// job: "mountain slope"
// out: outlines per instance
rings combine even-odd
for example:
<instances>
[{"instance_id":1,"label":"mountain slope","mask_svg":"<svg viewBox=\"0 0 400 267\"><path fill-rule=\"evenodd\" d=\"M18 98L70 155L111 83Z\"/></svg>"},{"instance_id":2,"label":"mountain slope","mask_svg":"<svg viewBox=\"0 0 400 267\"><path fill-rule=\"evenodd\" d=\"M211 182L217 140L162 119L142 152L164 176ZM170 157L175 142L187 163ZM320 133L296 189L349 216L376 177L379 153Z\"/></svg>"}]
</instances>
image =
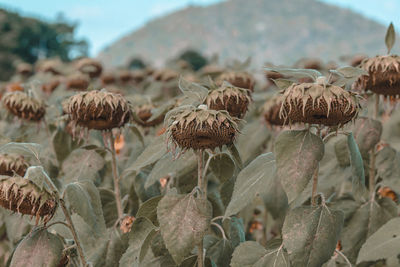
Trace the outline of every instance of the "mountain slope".
<instances>
[{"instance_id":1,"label":"mountain slope","mask_svg":"<svg viewBox=\"0 0 400 267\"><path fill-rule=\"evenodd\" d=\"M337 60L340 56L358 53L373 55L385 52L384 39L385 27L348 10L333 6L313 0L231 0L206 7L190 7L150 22L140 29L119 40L100 53L99 58L109 66L114 66L127 63L132 57L141 57L158 65L188 48L195 48L208 55L218 54L221 60L234 58L242 60L251 56L256 67L267 61L277 64L291 64L303 57L317 57L326 60Z\"/></svg>"}]
</instances>

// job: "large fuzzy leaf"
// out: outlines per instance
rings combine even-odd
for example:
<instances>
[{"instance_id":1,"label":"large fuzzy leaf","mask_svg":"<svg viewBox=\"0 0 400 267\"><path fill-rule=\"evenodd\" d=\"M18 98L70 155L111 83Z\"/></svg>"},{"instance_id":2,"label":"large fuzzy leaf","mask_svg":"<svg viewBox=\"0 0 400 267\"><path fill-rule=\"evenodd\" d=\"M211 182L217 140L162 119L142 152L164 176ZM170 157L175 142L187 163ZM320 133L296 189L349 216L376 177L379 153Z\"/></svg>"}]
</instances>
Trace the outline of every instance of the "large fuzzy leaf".
<instances>
[{"instance_id":1,"label":"large fuzzy leaf","mask_svg":"<svg viewBox=\"0 0 400 267\"><path fill-rule=\"evenodd\" d=\"M235 170L235 164L231 157L231 156L226 153L219 153L221 154L213 155L209 165L210 169L218 179L221 183L223 183L230 179L233 175Z\"/></svg>"},{"instance_id":2,"label":"large fuzzy leaf","mask_svg":"<svg viewBox=\"0 0 400 267\"><path fill-rule=\"evenodd\" d=\"M341 238L342 247L343 251L351 261L356 261L358 253L363 243L383 225L391 219L397 216L397 208L394 202L390 199L386 198L375 200L371 200L363 204L355 211L342 231Z\"/></svg>"},{"instance_id":3,"label":"large fuzzy leaf","mask_svg":"<svg viewBox=\"0 0 400 267\"><path fill-rule=\"evenodd\" d=\"M341 211L330 209L324 204L317 207L298 207L288 212L282 230L283 244L287 251L292 264L296 266L318 267L330 259L335 249L343 225L344 215Z\"/></svg>"},{"instance_id":4,"label":"large fuzzy leaf","mask_svg":"<svg viewBox=\"0 0 400 267\"><path fill-rule=\"evenodd\" d=\"M352 190L355 197L361 200L366 191L365 182L365 176L363 160L357 144L355 141L352 133L351 132L348 136L348 146L350 154L350 160L352 168Z\"/></svg>"},{"instance_id":5,"label":"large fuzzy leaf","mask_svg":"<svg viewBox=\"0 0 400 267\"><path fill-rule=\"evenodd\" d=\"M212 214L211 204L207 200L196 198L192 194L184 195L167 194L159 203L157 211L157 215L160 225L161 234L168 250L177 264L180 264L196 245L202 240L204 235L209 227Z\"/></svg>"},{"instance_id":6,"label":"large fuzzy leaf","mask_svg":"<svg viewBox=\"0 0 400 267\"><path fill-rule=\"evenodd\" d=\"M275 174L275 161L274 157L272 153L267 153L259 156L241 171L238 176L235 183L234 189L231 200L225 212L225 216L228 217L237 213L241 210L252 201L256 196L266 192L271 185L273 181Z\"/></svg>"},{"instance_id":7,"label":"large fuzzy leaf","mask_svg":"<svg viewBox=\"0 0 400 267\"><path fill-rule=\"evenodd\" d=\"M261 267L265 266L278 267L290 267L291 265L288 256L286 252L282 246L272 247L267 249L263 247L258 243L253 241L247 241L238 246L235 250L232 257L231 262L231 267Z\"/></svg>"},{"instance_id":8,"label":"large fuzzy leaf","mask_svg":"<svg viewBox=\"0 0 400 267\"><path fill-rule=\"evenodd\" d=\"M142 252L142 248L143 244L147 237L156 227L147 219L142 217L134 221L132 225L131 230L129 233L129 246L126 251L122 256L119 263L119 267L137 267L141 266L140 263L140 254L145 252Z\"/></svg>"},{"instance_id":9,"label":"large fuzzy leaf","mask_svg":"<svg viewBox=\"0 0 400 267\"><path fill-rule=\"evenodd\" d=\"M105 165L105 161L101 155L94 150L79 149L72 152L63 162L62 167L62 171L65 175L64 179L65 183L78 181L84 179L96 180L97 174Z\"/></svg>"},{"instance_id":10,"label":"large fuzzy leaf","mask_svg":"<svg viewBox=\"0 0 400 267\"><path fill-rule=\"evenodd\" d=\"M357 264L366 261L375 261L383 259L387 259L394 256L398 256L400 249L400 218L398 217L392 219L389 221L373 234L369 237L362 247L358 255Z\"/></svg>"},{"instance_id":11,"label":"large fuzzy leaf","mask_svg":"<svg viewBox=\"0 0 400 267\"><path fill-rule=\"evenodd\" d=\"M56 267L59 265L62 255L64 247L62 242L60 238L55 235L50 233L45 229L38 229L25 237L18 246L15 251L11 262L10 267L31 266L41 266Z\"/></svg>"},{"instance_id":12,"label":"large fuzzy leaf","mask_svg":"<svg viewBox=\"0 0 400 267\"><path fill-rule=\"evenodd\" d=\"M99 192L93 183L93 182L86 180L87 181L75 182L67 185L64 192L66 197L69 208L73 213L76 213L83 218L86 223L100 236L106 229L102 208Z\"/></svg>"},{"instance_id":13,"label":"large fuzzy leaf","mask_svg":"<svg viewBox=\"0 0 400 267\"><path fill-rule=\"evenodd\" d=\"M275 142L275 153L277 170L277 174L288 197L289 203L293 201L307 186L317 167L324 154L324 144L320 137L319 137L306 130L299 131L297 130L282 132L277 138Z\"/></svg>"}]
</instances>

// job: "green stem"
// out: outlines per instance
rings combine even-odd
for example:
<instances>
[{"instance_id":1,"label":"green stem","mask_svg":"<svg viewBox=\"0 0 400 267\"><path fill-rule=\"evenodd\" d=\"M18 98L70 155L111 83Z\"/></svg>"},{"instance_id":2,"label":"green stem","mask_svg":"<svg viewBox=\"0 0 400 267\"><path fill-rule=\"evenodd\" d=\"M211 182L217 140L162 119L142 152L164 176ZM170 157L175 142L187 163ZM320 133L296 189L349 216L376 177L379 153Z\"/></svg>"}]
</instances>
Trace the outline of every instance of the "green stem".
<instances>
[{"instance_id":1,"label":"green stem","mask_svg":"<svg viewBox=\"0 0 400 267\"><path fill-rule=\"evenodd\" d=\"M109 143L112 160L112 169L114 185L114 190L117 208L118 217L118 221L121 221L123 218L123 211L121 197L119 182L119 178L117 166L116 155L114 144L114 138L112 132L109 132L108 135L109 139Z\"/></svg>"},{"instance_id":2,"label":"green stem","mask_svg":"<svg viewBox=\"0 0 400 267\"><path fill-rule=\"evenodd\" d=\"M375 182L376 154L376 148L374 147L370 153L369 180L369 188L371 199L375 198L374 197L375 191ZM377 119L379 112L379 106L380 96L377 94L375 94L375 106L374 110L373 119Z\"/></svg>"},{"instance_id":3,"label":"green stem","mask_svg":"<svg viewBox=\"0 0 400 267\"><path fill-rule=\"evenodd\" d=\"M63 198L61 198L59 192L57 188L52 181L46 174L45 176L48 184L56 196L66 219L67 221L67 225L71 232L77 248L81 261L82 265L86 267L88 265L87 264L82 247L76 230L71 217L68 210L67 209Z\"/></svg>"},{"instance_id":4,"label":"green stem","mask_svg":"<svg viewBox=\"0 0 400 267\"><path fill-rule=\"evenodd\" d=\"M203 175L203 162L204 150L200 149L197 153L198 167L198 182L197 186L199 187L200 191L199 198L202 199L207 199L207 183L206 174ZM198 267L202 267L204 266L203 245L203 241L202 239L198 245Z\"/></svg>"}]
</instances>

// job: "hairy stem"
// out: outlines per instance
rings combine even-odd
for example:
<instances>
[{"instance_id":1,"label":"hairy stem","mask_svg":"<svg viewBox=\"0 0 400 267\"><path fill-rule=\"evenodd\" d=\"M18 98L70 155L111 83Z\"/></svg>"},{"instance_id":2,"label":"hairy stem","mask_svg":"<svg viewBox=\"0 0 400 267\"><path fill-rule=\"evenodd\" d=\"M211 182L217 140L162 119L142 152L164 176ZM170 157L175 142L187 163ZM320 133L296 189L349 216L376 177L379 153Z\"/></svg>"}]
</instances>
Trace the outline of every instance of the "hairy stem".
<instances>
[{"instance_id":1,"label":"hairy stem","mask_svg":"<svg viewBox=\"0 0 400 267\"><path fill-rule=\"evenodd\" d=\"M197 153L198 167L198 183L197 185L200 190L199 198L202 199L207 199L207 185L206 174L203 173L203 162L204 150L200 149ZM204 254L203 247L203 240L201 240L198 246L198 267L203 267L204 263L203 258L204 260L203 252Z\"/></svg>"},{"instance_id":2,"label":"hairy stem","mask_svg":"<svg viewBox=\"0 0 400 267\"><path fill-rule=\"evenodd\" d=\"M371 199L374 197L375 191L375 182L376 154L376 148L374 147L370 153L369 172L369 188ZM373 117L373 119L377 119L379 112L379 106L380 96L377 94L375 94L375 107Z\"/></svg>"},{"instance_id":3,"label":"hairy stem","mask_svg":"<svg viewBox=\"0 0 400 267\"><path fill-rule=\"evenodd\" d=\"M55 195L60 205L65 217L67 221L66 225L70 230L73 236L73 238L77 248L79 256L81 260L82 266L86 267L87 263L85 258L81 244L74 225L71 217L68 210L67 209L63 198L61 198L58 189L47 174L45 174L48 186L49 186ZM60 222L55 222L58 223Z\"/></svg>"},{"instance_id":4,"label":"hairy stem","mask_svg":"<svg viewBox=\"0 0 400 267\"><path fill-rule=\"evenodd\" d=\"M118 169L117 168L116 154L114 144L114 138L112 132L109 132L108 135L110 149L112 160L112 169L114 185L114 190L117 208L118 216L118 221L121 221L123 217L123 211L121 197L119 181Z\"/></svg>"},{"instance_id":5,"label":"hairy stem","mask_svg":"<svg viewBox=\"0 0 400 267\"><path fill-rule=\"evenodd\" d=\"M318 183L318 177L319 167L319 163L317 163L317 167L313 175L312 193L311 200L311 204L312 206L316 206L316 199ZM321 128L319 127L318 126L316 135L320 137L321 137Z\"/></svg>"},{"instance_id":6,"label":"hairy stem","mask_svg":"<svg viewBox=\"0 0 400 267\"><path fill-rule=\"evenodd\" d=\"M71 217L65 205L65 203L63 199L59 199L59 202L65 217L66 217L67 222L69 225L70 230L72 234L81 260L81 262L83 266L87 266L87 264L83 251L82 247L80 243L79 238L77 234L76 230Z\"/></svg>"}]
</instances>

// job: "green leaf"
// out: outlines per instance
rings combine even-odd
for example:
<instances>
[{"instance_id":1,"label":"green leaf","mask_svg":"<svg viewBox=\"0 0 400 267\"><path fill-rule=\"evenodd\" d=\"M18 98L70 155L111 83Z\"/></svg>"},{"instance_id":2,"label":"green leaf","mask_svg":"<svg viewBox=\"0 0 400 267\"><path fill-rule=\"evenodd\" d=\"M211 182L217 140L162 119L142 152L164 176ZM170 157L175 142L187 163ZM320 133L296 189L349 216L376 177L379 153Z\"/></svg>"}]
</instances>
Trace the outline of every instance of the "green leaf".
<instances>
[{"instance_id":1,"label":"green leaf","mask_svg":"<svg viewBox=\"0 0 400 267\"><path fill-rule=\"evenodd\" d=\"M239 173L235 183L234 188L233 194L230 202L225 212L225 217L228 217L237 213L253 201L256 196L266 191L267 189L272 183L275 173L275 161L274 157L272 153L267 153L259 156L247 166Z\"/></svg>"},{"instance_id":2,"label":"green leaf","mask_svg":"<svg viewBox=\"0 0 400 267\"><path fill-rule=\"evenodd\" d=\"M336 157L340 166L344 168L351 165L350 159L350 155L348 141L348 137L342 136L334 143L334 148Z\"/></svg>"},{"instance_id":3,"label":"green leaf","mask_svg":"<svg viewBox=\"0 0 400 267\"><path fill-rule=\"evenodd\" d=\"M398 152L390 146L386 146L381 150L377 153L376 162L377 176L383 179L382 184L389 187L396 192L400 192L400 179L397 178L400 176L400 156Z\"/></svg>"},{"instance_id":4,"label":"green leaf","mask_svg":"<svg viewBox=\"0 0 400 267\"><path fill-rule=\"evenodd\" d=\"M357 142L361 154L364 158L368 158L368 152L371 151L380 140L382 133L383 127L380 121L365 117L359 117L356 121L352 130L354 137Z\"/></svg>"},{"instance_id":5,"label":"green leaf","mask_svg":"<svg viewBox=\"0 0 400 267\"><path fill-rule=\"evenodd\" d=\"M256 242L252 241L248 241L239 245L235 250L232 257L231 262L231 267L261 267L265 266L278 267L291 267L288 256L282 246L276 248L272 248L266 249Z\"/></svg>"},{"instance_id":6,"label":"green leaf","mask_svg":"<svg viewBox=\"0 0 400 267\"><path fill-rule=\"evenodd\" d=\"M233 175L235 170L235 164L232 159L231 156L226 153L219 153L221 154L211 155L212 156L209 167L210 169L218 179L221 183L223 183L230 179Z\"/></svg>"},{"instance_id":7,"label":"green leaf","mask_svg":"<svg viewBox=\"0 0 400 267\"><path fill-rule=\"evenodd\" d=\"M314 81L319 77L323 75L319 72L319 71L311 69L300 69L282 68L277 67L275 68L265 68L266 71L270 71L277 72L285 76L296 78L304 78L308 77L314 80Z\"/></svg>"},{"instance_id":8,"label":"green leaf","mask_svg":"<svg viewBox=\"0 0 400 267\"><path fill-rule=\"evenodd\" d=\"M307 130L293 130L283 132L276 138L275 145L275 153L277 170L277 174L283 188L287 194L289 203L296 199L307 186L317 167L324 154L324 144L320 137L313 134Z\"/></svg>"},{"instance_id":9,"label":"green leaf","mask_svg":"<svg viewBox=\"0 0 400 267\"><path fill-rule=\"evenodd\" d=\"M207 200L196 198L191 194L186 195L166 195L159 203L157 211L157 214L160 225L161 234L168 250L177 264L180 264L191 251L202 239L209 227L212 214L211 204Z\"/></svg>"},{"instance_id":10,"label":"green leaf","mask_svg":"<svg viewBox=\"0 0 400 267\"><path fill-rule=\"evenodd\" d=\"M122 177L124 177L130 173L135 172L137 172L143 168L158 161L167 151L166 145L163 140L163 136L158 136L160 137L155 138L152 143L147 146L130 168L126 169L123 174Z\"/></svg>"},{"instance_id":11,"label":"green leaf","mask_svg":"<svg viewBox=\"0 0 400 267\"><path fill-rule=\"evenodd\" d=\"M301 206L289 211L286 217L282 230L283 244L287 251L292 264L295 266L301 266L318 267L330 259L335 249L343 225L344 215L341 211L330 209L324 204L317 207Z\"/></svg>"},{"instance_id":12,"label":"green leaf","mask_svg":"<svg viewBox=\"0 0 400 267\"><path fill-rule=\"evenodd\" d=\"M44 170L42 166L32 166L27 169L25 174L24 177L29 180L33 182L36 185L42 190L45 185L47 178L46 180L46 176L48 177Z\"/></svg>"},{"instance_id":13,"label":"green leaf","mask_svg":"<svg viewBox=\"0 0 400 267\"><path fill-rule=\"evenodd\" d=\"M368 75L368 72L363 69L357 67L345 66L347 67L342 67L335 70L330 70L330 72L335 73L346 78L355 78L362 75Z\"/></svg>"},{"instance_id":14,"label":"green leaf","mask_svg":"<svg viewBox=\"0 0 400 267\"><path fill-rule=\"evenodd\" d=\"M275 219L284 218L289 207L288 203L288 199L284 190L283 189L281 184L279 180L276 175L275 175L271 184L267 187L265 191L262 195L263 200L268 212L271 213L272 217Z\"/></svg>"},{"instance_id":15,"label":"green leaf","mask_svg":"<svg viewBox=\"0 0 400 267\"><path fill-rule=\"evenodd\" d=\"M393 256L398 256L400 249L400 218L398 217L392 219L389 221L367 239L367 240L362 246L357 259L357 264L358 264L364 261L376 261L382 259L387 259Z\"/></svg>"},{"instance_id":16,"label":"green leaf","mask_svg":"<svg viewBox=\"0 0 400 267\"><path fill-rule=\"evenodd\" d=\"M236 144L231 144L233 145L228 146L228 150L229 150L236 165L239 169L242 169L243 167L243 162L242 160L239 152L235 145Z\"/></svg>"},{"instance_id":17,"label":"green leaf","mask_svg":"<svg viewBox=\"0 0 400 267\"><path fill-rule=\"evenodd\" d=\"M63 243L60 238L55 235L50 233L45 229L38 229L29 234L25 237L17 247L12 258L11 262L10 267L31 266L36 266L57 267L60 262L64 248Z\"/></svg>"},{"instance_id":18,"label":"green leaf","mask_svg":"<svg viewBox=\"0 0 400 267\"><path fill-rule=\"evenodd\" d=\"M175 160L171 154L166 154L155 164L146 180L144 187L147 189L148 188L157 182L162 178L168 176L172 177L175 179L179 179L179 178L191 173L196 170L197 166L197 160L195 155L192 151L188 151Z\"/></svg>"},{"instance_id":19,"label":"green leaf","mask_svg":"<svg viewBox=\"0 0 400 267\"><path fill-rule=\"evenodd\" d=\"M285 90L286 89L294 83L294 81L287 79L280 78L276 79L273 79L273 81L278 88L282 90Z\"/></svg>"},{"instance_id":20,"label":"green leaf","mask_svg":"<svg viewBox=\"0 0 400 267\"><path fill-rule=\"evenodd\" d=\"M207 251L206 256L210 258L218 267L229 267L230 265L230 261L233 251L233 249L230 241L226 239L221 239L215 244L210 247Z\"/></svg>"},{"instance_id":21,"label":"green leaf","mask_svg":"<svg viewBox=\"0 0 400 267\"><path fill-rule=\"evenodd\" d=\"M34 143L24 143L10 142L0 147L0 153L18 154L21 155L28 157L32 157L38 161L36 162L40 162L40 153L42 149L42 146L38 144Z\"/></svg>"},{"instance_id":22,"label":"green leaf","mask_svg":"<svg viewBox=\"0 0 400 267\"><path fill-rule=\"evenodd\" d=\"M101 155L94 150L77 149L72 152L64 161L62 165L62 171L64 175L64 183L72 182L89 179L94 181L97 177L98 173L105 165L105 161Z\"/></svg>"},{"instance_id":23,"label":"green leaf","mask_svg":"<svg viewBox=\"0 0 400 267\"><path fill-rule=\"evenodd\" d=\"M397 213L397 208L394 202L390 199L386 198L370 201L362 204L350 218L342 232L341 236L342 250L351 262L356 261L358 253L363 243L383 225L391 219L398 216Z\"/></svg>"},{"instance_id":24,"label":"green leaf","mask_svg":"<svg viewBox=\"0 0 400 267\"><path fill-rule=\"evenodd\" d=\"M245 241L245 232L242 218L232 217L230 219L226 220L223 221L223 227L231 243L233 248L237 247L239 244Z\"/></svg>"},{"instance_id":25,"label":"green leaf","mask_svg":"<svg viewBox=\"0 0 400 267\"><path fill-rule=\"evenodd\" d=\"M144 142L144 138L139 129L135 125L129 124L129 128L135 136L137 136L139 140L143 146L145 145Z\"/></svg>"},{"instance_id":26,"label":"green leaf","mask_svg":"<svg viewBox=\"0 0 400 267\"><path fill-rule=\"evenodd\" d=\"M114 192L108 189L102 188L98 188L99 191L101 202L103 212L103 216L106 224L106 227L110 227L113 226L118 218L117 208L115 199L115 195Z\"/></svg>"},{"instance_id":27,"label":"green leaf","mask_svg":"<svg viewBox=\"0 0 400 267\"><path fill-rule=\"evenodd\" d=\"M203 103L208 94L208 89L196 83L192 83L186 80L181 76L179 80L179 87L183 94L188 98L195 102Z\"/></svg>"},{"instance_id":28,"label":"green leaf","mask_svg":"<svg viewBox=\"0 0 400 267\"><path fill-rule=\"evenodd\" d=\"M348 145L350 154L350 158L352 169L353 174L352 179L352 189L353 193L356 198L361 199L363 195L364 195L366 191L365 184L365 177L363 159L362 159L360 151L359 151L357 143L356 143L352 133L351 132L348 136Z\"/></svg>"},{"instance_id":29,"label":"green leaf","mask_svg":"<svg viewBox=\"0 0 400 267\"><path fill-rule=\"evenodd\" d=\"M75 182L67 185L64 192L70 210L82 217L85 222L100 236L106 229L101 203L99 192L93 183L93 182L87 180L85 181Z\"/></svg>"},{"instance_id":30,"label":"green leaf","mask_svg":"<svg viewBox=\"0 0 400 267\"><path fill-rule=\"evenodd\" d=\"M144 217L150 220L154 225L158 226L157 215L157 207L159 202L162 198L162 196L156 196L144 202L140 207L136 215L137 218L142 217Z\"/></svg>"},{"instance_id":31,"label":"green leaf","mask_svg":"<svg viewBox=\"0 0 400 267\"><path fill-rule=\"evenodd\" d=\"M72 139L70 135L65 131L61 129L57 129L53 135L52 140L53 147L58 161L60 165L67 157L71 152L72 150Z\"/></svg>"},{"instance_id":32,"label":"green leaf","mask_svg":"<svg viewBox=\"0 0 400 267\"><path fill-rule=\"evenodd\" d=\"M251 161L263 152L263 148L265 145L271 138L271 134L262 123L259 122L259 120L255 120L250 122L244 126L241 130L241 134L238 136L236 144L237 144L237 148L239 152L244 164L245 164ZM251 142L248 141L251 140Z\"/></svg>"},{"instance_id":33,"label":"green leaf","mask_svg":"<svg viewBox=\"0 0 400 267\"><path fill-rule=\"evenodd\" d=\"M140 256L143 244L147 237L156 227L147 219L142 217L136 219L133 223L131 229L129 233L129 246L126 251L122 256L119 263L119 267L137 267L141 266L140 263Z\"/></svg>"},{"instance_id":34,"label":"green leaf","mask_svg":"<svg viewBox=\"0 0 400 267\"><path fill-rule=\"evenodd\" d=\"M388 54L389 54L395 42L395 38L396 36L393 24L391 22L387 30L385 38L385 43L388 50Z\"/></svg>"},{"instance_id":35,"label":"green leaf","mask_svg":"<svg viewBox=\"0 0 400 267\"><path fill-rule=\"evenodd\" d=\"M107 238L103 239L102 242L97 243L95 252L91 253L90 258L87 259L95 266L117 266L122 256L128 247L128 243L129 239L127 234L122 234L118 229L113 227L108 229L104 234Z\"/></svg>"}]
</instances>

